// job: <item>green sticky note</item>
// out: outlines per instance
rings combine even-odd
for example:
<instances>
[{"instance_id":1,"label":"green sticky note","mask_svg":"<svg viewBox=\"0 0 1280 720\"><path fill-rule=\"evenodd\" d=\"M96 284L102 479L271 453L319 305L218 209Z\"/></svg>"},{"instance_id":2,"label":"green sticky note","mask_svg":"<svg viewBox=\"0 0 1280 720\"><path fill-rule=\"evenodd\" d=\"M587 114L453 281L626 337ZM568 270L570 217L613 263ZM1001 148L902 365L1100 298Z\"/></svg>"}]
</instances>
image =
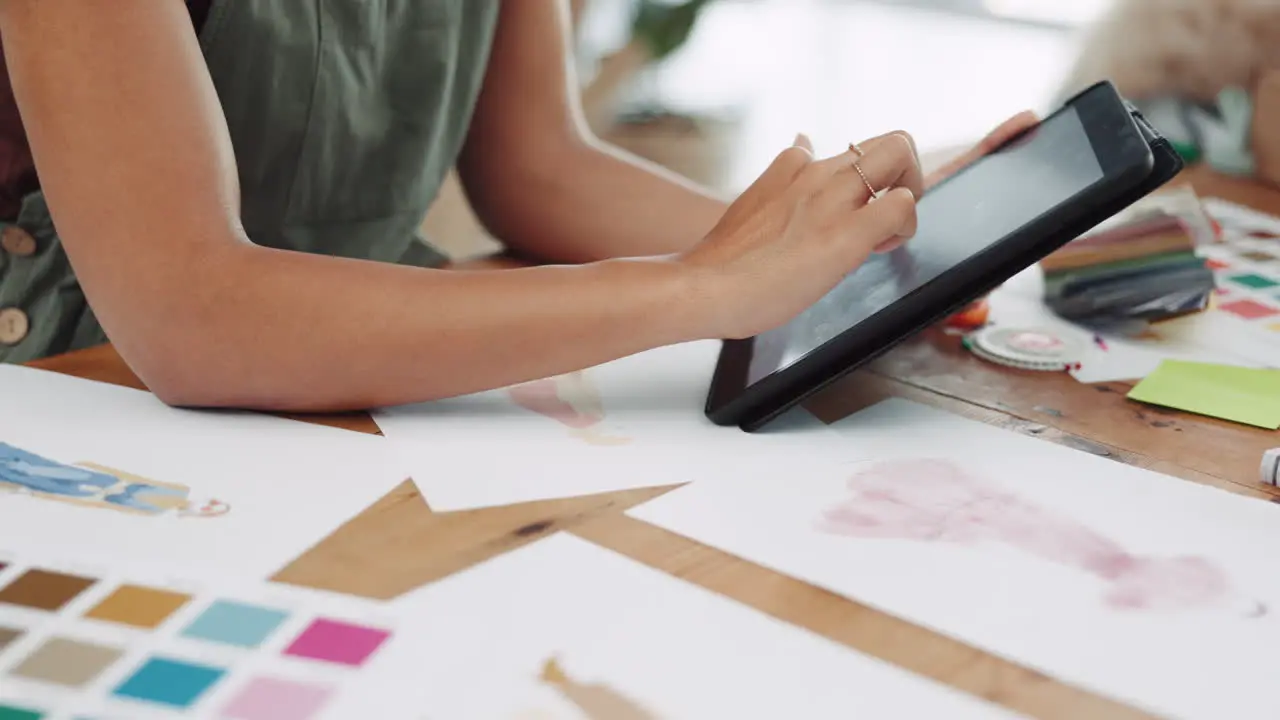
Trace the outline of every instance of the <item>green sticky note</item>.
<instances>
[{"instance_id":1,"label":"green sticky note","mask_svg":"<svg viewBox=\"0 0 1280 720\"><path fill-rule=\"evenodd\" d=\"M1133 400L1274 430L1280 428L1280 370L1266 370L1205 363L1167 360L1133 388L1128 397Z\"/></svg>"}]
</instances>

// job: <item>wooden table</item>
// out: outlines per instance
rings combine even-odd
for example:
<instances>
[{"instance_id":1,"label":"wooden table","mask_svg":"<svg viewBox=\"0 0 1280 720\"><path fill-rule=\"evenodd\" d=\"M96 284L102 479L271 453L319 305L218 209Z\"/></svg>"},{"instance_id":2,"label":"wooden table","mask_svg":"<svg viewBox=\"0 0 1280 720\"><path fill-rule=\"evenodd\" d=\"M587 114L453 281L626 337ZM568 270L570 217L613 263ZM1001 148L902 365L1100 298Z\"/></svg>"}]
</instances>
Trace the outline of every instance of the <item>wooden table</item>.
<instances>
[{"instance_id":1,"label":"wooden table","mask_svg":"<svg viewBox=\"0 0 1280 720\"><path fill-rule=\"evenodd\" d=\"M1134 709L1059 682L842 597L764 569L623 515L623 511L673 488L649 489L456 513L434 513L408 481L277 574L280 581L387 599L551 534L566 531L869 654L1037 718L1147 718ZM1276 434L1186 414L1152 409L1124 399L1128 384L1082 385L1065 374L1024 373L984 363L964 351L956 338L928 330L865 370L853 374L818 397L809 408L828 423L893 395L914 400L985 422L1188 480L1209 484L1243 494L1280 501L1280 492L1260 483L1256 470L1263 450L1279 444ZM32 363L39 368L145 389L109 345ZM1216 195L1280 214L1280 192L1196 169L1183 176L1204 195ZM302 418L368 433L378 432L370 417L361 414Z\"/></svg>"}]
</instances>

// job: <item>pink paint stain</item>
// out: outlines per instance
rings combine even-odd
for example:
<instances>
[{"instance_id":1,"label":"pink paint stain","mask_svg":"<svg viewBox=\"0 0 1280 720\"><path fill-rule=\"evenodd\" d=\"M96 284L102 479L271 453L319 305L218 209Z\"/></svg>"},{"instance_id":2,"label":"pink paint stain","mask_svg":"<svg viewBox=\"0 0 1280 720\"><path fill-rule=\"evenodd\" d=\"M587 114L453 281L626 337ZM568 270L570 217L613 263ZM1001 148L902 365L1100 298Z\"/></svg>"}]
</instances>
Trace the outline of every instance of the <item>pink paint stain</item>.
<instances>
[{"instance_id":1,"label":"pink paint stain","mask_svg":"<svg viewBox=\"0 0 1280 720\"><path fill-rule=\"evenodd\" d=\"M630 438L609 432L604 426L606 415L600 395L585 372L576 372L530 382L509 389L509 395L516 405L560 423L570 430L574 436L586 443L599 446L616 446L631 443Z\"/></svg>"},{"instance_id":2,"label":"pink paint stain","mask_svg":"<svg viewBox=\"0 0 1280 720\"><path fill-rule=\"evenodd\" d=\"M971 546L983 543L1002 543L1046 561L1083 571L1109 584L1104 602L1118 610L1179 610L1207 607L1230 599L1232 592L1228 578L1212 561L1202 557L1147 557L1131 554L1114 541L1070 519L1035 506L1002 489L978 480L950 461L934 459L908 459L881 463L852 477L847 486L854 496L825 512L819 524L823 532L857 538L909 540ZM1250 600L1246 616L1255 617L1266 614L1266 606Z\"/></svg>"},{"instance_id":3,"label":"pink paint stain","mask_svg":"<svg viewBox=\"0 0 1280 720\"><path fill-rule=\"evenodd\" d=\"M540 414L557 421L572 429L581 430L589 428L601 422L604 418L603 413L591 413L581 411L560 397L558 385L554 377L531 382L511 388L509 392L513 402L527 410Z\"/></svg>"}]
</instances>

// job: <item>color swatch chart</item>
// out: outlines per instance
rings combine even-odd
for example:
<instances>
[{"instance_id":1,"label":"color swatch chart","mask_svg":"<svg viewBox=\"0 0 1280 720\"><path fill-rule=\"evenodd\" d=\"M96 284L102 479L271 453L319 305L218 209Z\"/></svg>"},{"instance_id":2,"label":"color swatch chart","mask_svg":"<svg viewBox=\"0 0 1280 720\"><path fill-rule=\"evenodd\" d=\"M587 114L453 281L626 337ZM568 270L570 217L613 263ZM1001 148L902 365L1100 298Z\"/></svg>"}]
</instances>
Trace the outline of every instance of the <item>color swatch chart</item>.
<instances>
[{"instance_id":1,"label":"color swatch chart","mask_svg":"<svg viewBox=\"0 0 1280 720\"><path fill-rule=\"evenodd\" d=\"M27 563L0 550L0 720L72 719L77 720L135 720L196 717L235 720L311 720L349 716L362 694L395 692L395 684L379 688L374 660L395 641L393 614L384 603L269 583L187 582L144 572L103 572L98 568L42 562Z\"/></svg>"},{"instance_id":2,"label":"color swatch chart","mask_svg":"<svg viewBox=\"0 0 1280 720\"><path fill-rule=\"evenodd\" d=\"M1226 248L1214 248L1206 253L1209 266L1214 270L1218 285L1218 298L1217 309L1251 321L1260 321L1269 331L1280 332L1280 241L1267 241L1270 247L1267 251L1253 246L1265 244L1257 240L1236 243Z\"/></svg>"},{"instance_id":3,"label":"color swatch chart","mask_svg":"<svg viewBox=\"0 0 1280 720\"><path fill-rule=\"evenodd\" d=\"M1280 341L1280 219L1240 209L1216 199L1206 200L1206 206L1223 227L1223 243L1203 246L1200 251L1214 271L1218 288L1215 309L1252 323L1260 330L1273 334Z\"/></svg>"}]
</instances>

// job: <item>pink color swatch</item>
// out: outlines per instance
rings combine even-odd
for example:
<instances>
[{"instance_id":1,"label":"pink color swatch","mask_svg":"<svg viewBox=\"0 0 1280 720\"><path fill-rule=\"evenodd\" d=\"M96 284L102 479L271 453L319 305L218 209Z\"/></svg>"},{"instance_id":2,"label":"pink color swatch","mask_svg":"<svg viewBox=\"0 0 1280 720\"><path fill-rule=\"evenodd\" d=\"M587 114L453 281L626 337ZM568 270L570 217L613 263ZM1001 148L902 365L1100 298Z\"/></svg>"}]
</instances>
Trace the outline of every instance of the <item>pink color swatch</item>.
<instances>
[{"instance_id":1,"label":"pink color swatch","mask_svg":"<svg viewBox=\"0 0 1280 720\"><path fill-rule=\"evenodd\" d=\"M1219 306L1220 310L1232 313L1246 319L1256 319L1274 316L1280 314L1280 310L1268 306L1249 299L1244 299Z\"/></svg>"},{"instance_id":2,"label":"pink color swatch","mask_svg":"<svg viewBox=\"0 0 1280 720\"><path fill-rule=\"evenodd\" d=\"M387 631L325 619L317 619L302 632L285 651L287 655L352 666L361 666L391 635Z\"/></svg>"},{"instance_id":3,"label":"pink color swatch","mask_svg":"<svg viewBox=\"0 0 1280 720\"><path fill-rule=\"evenodd\" d=\"M250 682L223 710L221 717L231 720L310 720L318 715L333 693L328 687L271 678L259 677Z\"/></svg>"},{"instance_id":4,"label":"pink color swatch","mask_svg":"<svg viewBox=\"0 0 1280 720\"><path fill-rule=\"evenodd\" d=\"M1104 602L1119 610L1179 610L1213 605L1227 599L1231 592L1227 576L1212 561L1201 557L1147 557L1131 554L1117 543L1071 519L1036 506L999 487L976 478L948 460L906 459L880 463L852 477L847 486L854 496L825 512L820 523L821 531L850 537L910 540L972 546L985 543L1005 544L1046 561L1086 572L1109 585ZM1264 605L1250 602L1248 616L1265 614Z\"/></svg>"}]
</instances>

